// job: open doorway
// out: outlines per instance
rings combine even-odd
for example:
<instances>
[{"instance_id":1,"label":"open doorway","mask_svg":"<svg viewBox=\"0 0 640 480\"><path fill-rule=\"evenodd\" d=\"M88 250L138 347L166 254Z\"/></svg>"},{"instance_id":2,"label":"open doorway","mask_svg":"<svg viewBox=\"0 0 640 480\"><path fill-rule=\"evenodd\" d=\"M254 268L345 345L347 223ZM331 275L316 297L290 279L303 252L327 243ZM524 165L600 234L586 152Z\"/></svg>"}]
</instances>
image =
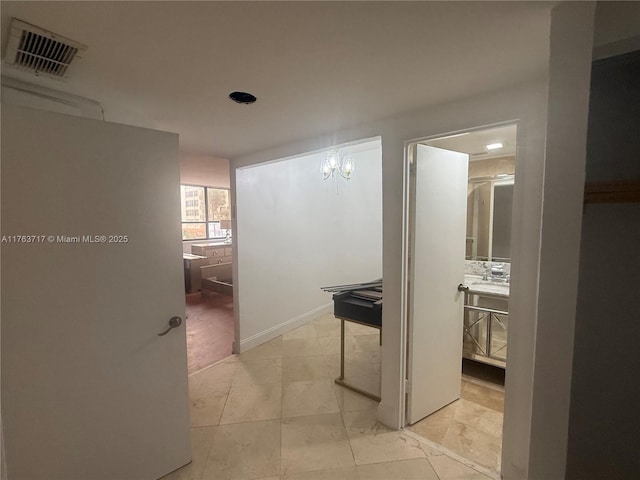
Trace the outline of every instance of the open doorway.
<instances>
[{"instance_id":1,"label":"open doorway","mask_svg":"<svg viewBox=\"0 0 640 480\"><path fill-rule=\"evenodd\" d=\"M496 472L500 469L509 304L511 224L513 191L515 179L516 124L506 124L417 141L408 146L408 248L407 398L406 423L413 432L465 458Z\"/></svg>"},{"instance_id":2,"label":"open doorway","mask_svg":"<svg viewBox=\"0 0 640 480\"><path fill-rule=\"evenodd\" d=\"M185 289L187 349L188 374L193 374L231 355L234 338L232 263L233 247L231 227L231 198L230 189L205 185L188 184L182 183L180 189ZM227 174L223 181L229 182L227 167Z\"/></svg>"}]
</instances>

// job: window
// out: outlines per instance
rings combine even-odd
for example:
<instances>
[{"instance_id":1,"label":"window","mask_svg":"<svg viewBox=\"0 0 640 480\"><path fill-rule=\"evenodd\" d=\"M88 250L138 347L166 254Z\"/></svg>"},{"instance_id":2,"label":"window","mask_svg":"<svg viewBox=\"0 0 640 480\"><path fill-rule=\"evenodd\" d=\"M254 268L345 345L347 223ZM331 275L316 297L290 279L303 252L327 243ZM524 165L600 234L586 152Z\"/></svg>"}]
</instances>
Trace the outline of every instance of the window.
<instances>
[{"instance_id":1,"label":"window","mask_svg":"<svg viewBox=\"0 0 640 480\"><path fill-rule=\"evenodd\" d=\"M191 185L181 185L182 240L201 240L225 237L230 226L230 193L228 189Z\"/></svg>"}]
</instances>

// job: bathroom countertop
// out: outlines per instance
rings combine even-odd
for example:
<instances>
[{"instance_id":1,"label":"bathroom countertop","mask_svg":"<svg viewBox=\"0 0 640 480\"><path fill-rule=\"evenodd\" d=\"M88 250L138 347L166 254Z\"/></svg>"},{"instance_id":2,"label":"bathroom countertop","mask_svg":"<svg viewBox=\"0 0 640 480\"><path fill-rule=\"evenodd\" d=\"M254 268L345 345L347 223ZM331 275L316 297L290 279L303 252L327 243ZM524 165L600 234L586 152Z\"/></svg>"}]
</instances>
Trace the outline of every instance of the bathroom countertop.
<instances>
[{"instance_id":1,"label":"bathroom countertop","mask_svg":"<svg viewBox=\"0 0 640 480\"><path fill-rule=\"evenodd\" d=\"M465 285L469 287L469 293L482 295L483 294L501 297L505 298L509 298L509 283L501 282L497 282L489 280L482 280L482 276L470 275L465 275L464 280Z\"/></svg>"}]
</instances>

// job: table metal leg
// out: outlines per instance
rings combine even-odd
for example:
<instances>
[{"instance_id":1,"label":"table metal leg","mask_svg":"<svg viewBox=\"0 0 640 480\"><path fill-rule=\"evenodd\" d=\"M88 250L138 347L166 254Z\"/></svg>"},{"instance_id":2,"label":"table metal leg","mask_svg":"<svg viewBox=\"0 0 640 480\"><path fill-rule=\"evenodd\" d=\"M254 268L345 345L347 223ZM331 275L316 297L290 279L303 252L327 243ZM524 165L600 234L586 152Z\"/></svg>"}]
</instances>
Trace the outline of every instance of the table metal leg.
<instances>
[{"instance_id":1,"label":"table metal leg","mask_svg":"<svg viewBox=\"0 0 640 480\"><path fill-rule=\"evenodd\" d=\"M339 379L342 380L344 379L344 374L345 352L345 320L341 318L341 338L340 361L340 375Z\"/></svg>"},{"instance_id":2,"label":"table metal leg","mask_svg":"<svg viewBox=\"0 0 640 480\"><path fill-rule=\"evenodd\" d=\"M371 393L357 387L353 386L349 384L344 381L345 350L345 319L340 317L341 323L341 337L340 360L340 375L336 380L335 378L335 383L367 397L379 402L381 400L380 396Z\"/></svg>"}]
</instances>

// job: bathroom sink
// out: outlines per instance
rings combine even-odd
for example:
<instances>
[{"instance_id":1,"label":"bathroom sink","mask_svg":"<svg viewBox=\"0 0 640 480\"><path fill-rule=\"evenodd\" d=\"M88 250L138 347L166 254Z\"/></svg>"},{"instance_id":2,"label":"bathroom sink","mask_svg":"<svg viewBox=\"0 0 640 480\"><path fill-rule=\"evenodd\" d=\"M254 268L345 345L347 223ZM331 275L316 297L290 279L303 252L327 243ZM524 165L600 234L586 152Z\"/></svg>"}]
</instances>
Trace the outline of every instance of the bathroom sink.
<instances>
[{"instance_id":1,"label":"bathroom sink","mask_svg":"<svg viewBox=\"0 0 640 480\"><path fill-rule=\"evenodd\" d=\"M476 293L481 294L483 293L508 297L509 295L509 283L502 281L483 280L481 276L469 275L465 275L465 285L468 285L470 293Z\"/></svg>"}]
</instances>

